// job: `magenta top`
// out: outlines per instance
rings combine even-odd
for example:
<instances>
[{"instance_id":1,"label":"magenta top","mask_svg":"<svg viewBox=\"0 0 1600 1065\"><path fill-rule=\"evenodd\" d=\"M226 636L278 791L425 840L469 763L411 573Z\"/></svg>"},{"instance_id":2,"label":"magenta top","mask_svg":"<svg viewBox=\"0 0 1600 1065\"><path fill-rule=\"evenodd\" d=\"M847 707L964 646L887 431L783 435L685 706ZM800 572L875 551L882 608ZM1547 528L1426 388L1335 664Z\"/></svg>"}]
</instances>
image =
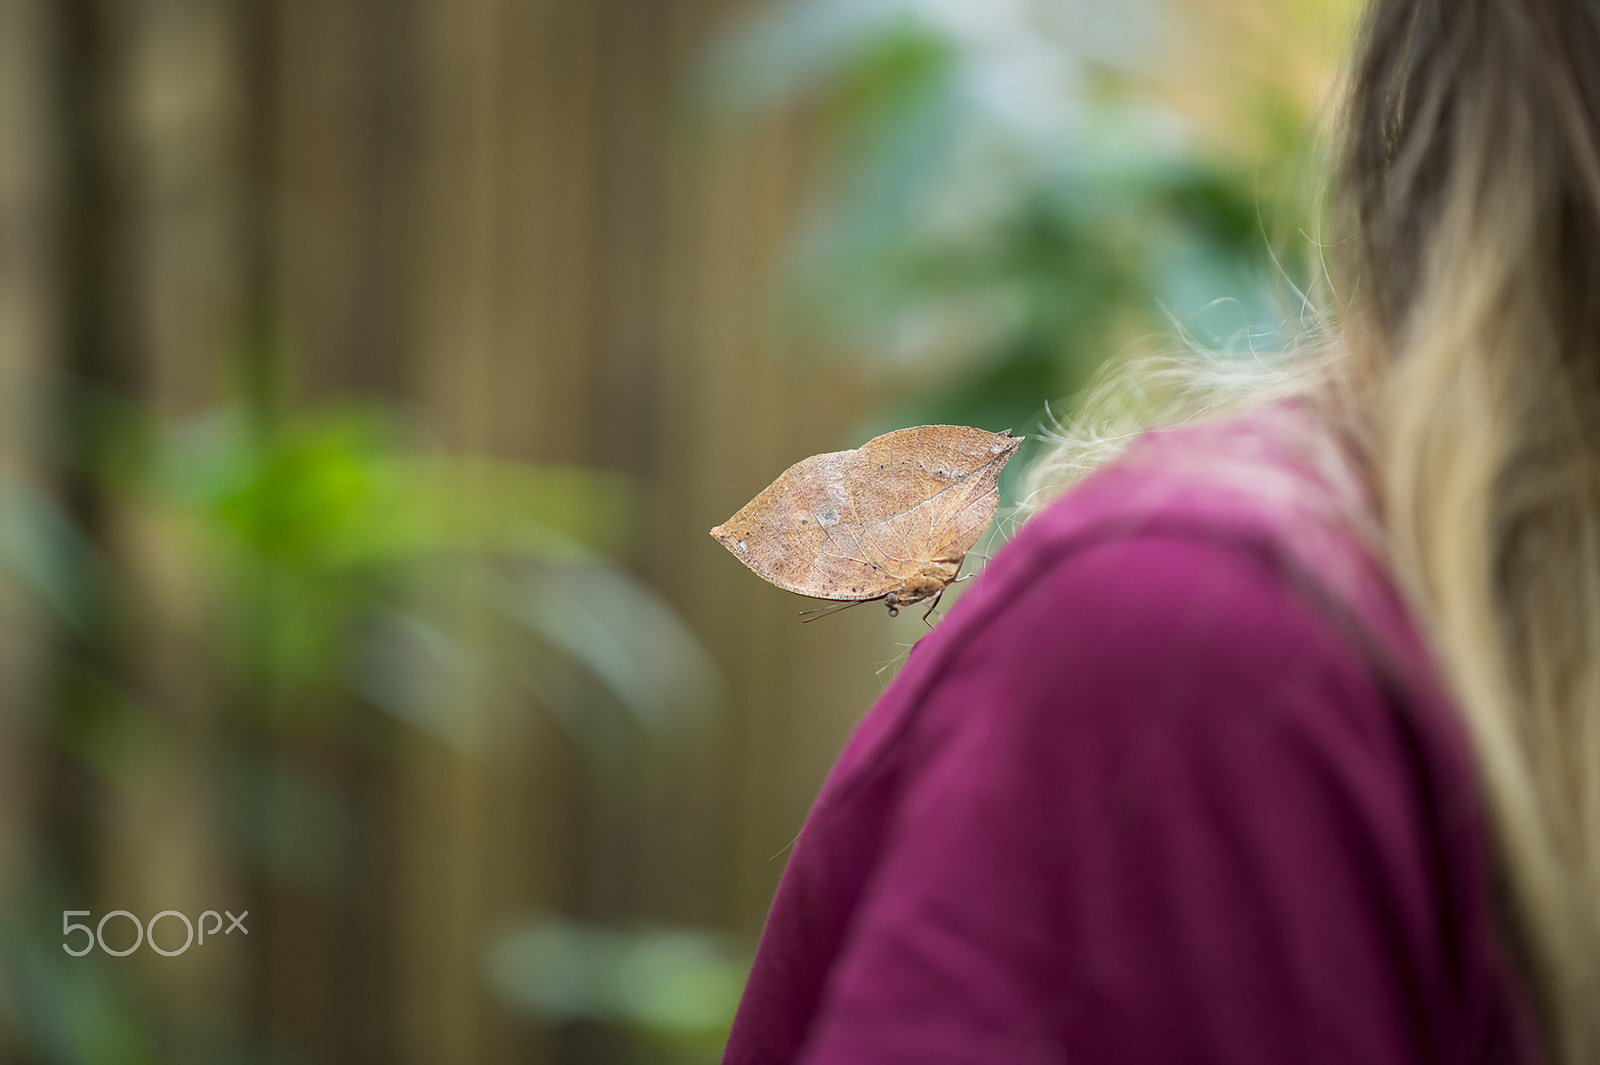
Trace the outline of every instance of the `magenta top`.
<instances>
[{"instance_id":1,"label":"magenta top","mask_svg":"<svg viewBox=\"0 0 1600 1065\"><path fill-rule=\"evenodd\" d=\"M917 644L900 674L858 728L815 801L776 895L723 1061L732 1065L1129 1062L1532 1063L1539 1055L1531 1013L1496 926L1485 823L1461 724L1438 692L1423 649L1391 585L1349 524L1355 481L1306 458L1303 411L1284 405L1218 425L1153 435L1027 525L937 628Z\"/></svg>"}]
</instances>

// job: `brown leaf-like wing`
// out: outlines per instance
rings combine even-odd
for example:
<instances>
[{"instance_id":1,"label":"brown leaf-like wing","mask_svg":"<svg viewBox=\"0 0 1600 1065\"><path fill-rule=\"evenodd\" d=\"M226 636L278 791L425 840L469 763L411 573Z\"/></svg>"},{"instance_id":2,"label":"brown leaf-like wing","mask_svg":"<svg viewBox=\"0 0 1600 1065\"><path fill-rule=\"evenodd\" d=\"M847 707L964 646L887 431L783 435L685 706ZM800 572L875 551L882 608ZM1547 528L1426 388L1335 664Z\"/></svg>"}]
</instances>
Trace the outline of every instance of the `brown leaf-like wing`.
<instances>
[{"instance_id":1,"label":"brown leaf-like wing","mask_svg":"<svg viewBox=\"0 0 1600 1065\"><path fill-rule=\"evenodd\" d=\"M1001 470L1020 444L1020 438L957 426L926 426L886 433L855 450L817 455L795 464L711 534L757 574L782 588L818 598L847 601L875 599L898 590L930 560L958 562L992 519L998 500L996 485Z\"/></svg>"},{"instance_id":2,"label":"brown leaf-like wing","mask_svg":"<svg viewBox=\"0 0 1600 1065\"><path fill-rule=\"evenodd\" d=\"M998 504L997 483L1000 473L1020 445L1022 439L961 426L923 426L884 434L858 449L844 469L847 494L853 499L866 542L892 559L922 563L935 560L958 562L977 540L992 519Z\"/></svg>"},{"instance_id":3,"label":"brown leaf-like wing","mask_svg":"<svg viewBox=\"0 0 1600 1065\"><path fill-rule=\"evenodd\" d=\"M822 454L797 462L711 534L757 574L779 587L812 597L839 600L867 600L881 597L899 586L905 575L884 568L882 552L867 547L844 486L843 467L854 451Z\"/></svg>"}]
</instances>

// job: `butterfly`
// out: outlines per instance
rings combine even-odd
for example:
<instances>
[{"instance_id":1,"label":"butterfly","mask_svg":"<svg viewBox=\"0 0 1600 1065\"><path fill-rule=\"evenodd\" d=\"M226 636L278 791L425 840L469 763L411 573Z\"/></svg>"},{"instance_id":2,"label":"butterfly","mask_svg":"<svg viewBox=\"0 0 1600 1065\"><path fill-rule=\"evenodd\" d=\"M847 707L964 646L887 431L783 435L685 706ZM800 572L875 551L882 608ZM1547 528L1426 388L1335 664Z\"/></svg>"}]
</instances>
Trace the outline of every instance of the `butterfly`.
<instances>
[{"instance_id":1,"label":"butterfly","mask_svg":"<svg viewBox=\"0 0 1600 1065\"><path fill-rule=\"evenodd\" d=\"M725 522L711 530L711 535L758 575L778 586L810 597L854 603L881 600L895 616L900 607L932 598L928 613L959 572L962 560L994 517L998 503L997 478L1025 438L968 427L935 425L901 429L874 438L857 449L816 455L796 463Z\"/></svg>"}]
</instances>

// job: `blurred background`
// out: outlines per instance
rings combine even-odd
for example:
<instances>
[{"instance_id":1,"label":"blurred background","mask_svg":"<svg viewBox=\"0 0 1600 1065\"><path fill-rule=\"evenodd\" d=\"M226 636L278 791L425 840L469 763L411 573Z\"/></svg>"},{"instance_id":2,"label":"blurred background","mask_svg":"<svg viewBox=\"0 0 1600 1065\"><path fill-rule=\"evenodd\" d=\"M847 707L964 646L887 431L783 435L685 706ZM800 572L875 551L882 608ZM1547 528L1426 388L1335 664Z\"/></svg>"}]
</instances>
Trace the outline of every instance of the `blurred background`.
<instances>
[{"instance_id":1,"label":"blurred background","mask_svg":"<svg viewBox=\"0 0 1600 1065\"><path fill-rule=\"evenodd\" d=\"M803 600L762 583L705 534L794 461L909 424L951 422L1037 433L1105 359L1151 336L1232 352L1275 344L1315 263L1319 124L1351 5L1279 0L0 0L0 1060L49 1063L714 1062L785 855L833 755L924 627L873 605L801 626Z\"/></svg>"}]
</instances>

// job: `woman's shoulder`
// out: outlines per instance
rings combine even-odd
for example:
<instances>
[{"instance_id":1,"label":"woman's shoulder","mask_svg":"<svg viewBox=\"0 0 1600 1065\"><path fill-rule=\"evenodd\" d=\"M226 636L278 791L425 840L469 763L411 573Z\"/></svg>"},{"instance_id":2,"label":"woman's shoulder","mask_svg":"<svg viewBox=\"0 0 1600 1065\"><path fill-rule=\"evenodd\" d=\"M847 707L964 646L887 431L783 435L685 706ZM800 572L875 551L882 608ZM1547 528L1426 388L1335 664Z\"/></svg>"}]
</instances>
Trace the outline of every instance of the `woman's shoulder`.
<instances>
[{"instance_id":1,"label":"woman's shoulder","mask_svg":"<svg viewBox=\"0 0 1600 1065\"><path fill-rule=\"evenodd\" d=\"M989 596L1003 596L1032 581L1040 571L1067 564L1086 547L1117 541L1183 540L1213 545L1270 566L1285 576L1285 591L1305 590L1303 577L1313 577L1325 593L1369 614L1375 612L1371 594L1391 586L1380 560L1371 500L1352 452L1306 403L1281 403L1222 420L1144 434L1128 451L1064 494L1027 523L985 576Z\"/></svg>"},{"instance_id":2,"label":"woman's shoulder","mask_svg":"<svg viewBox=\"0 0 1600 1065\"><path fill-rule=\"evenodd\" d=\"M1283 403L1227 419L1147 434L1121 455L1036 514L990 564L970 592L925 642L931 652L992 624L1011 610L1018 599L1061 582L1074 585L1092 568L1115 585L1096 592L1157 607L1196 582L1260 581L1272 596L1311 611L1367 653L1379 655L1378 669L1402 671L1410 682L1426 686L1431 678L1420 638L1384 562L1371 502L1355 459L1306 404ZM1064 640L1082 632L1077 620L1064 611L1053 627ZM1148 621L1156 625L1183 622L1171 609L1152 609ZM1223 624L1248 625L1248 616L1231 610ZM1120 561L1108 569L1102 561L1112 556Z\"/></svg>"},{"instance_id":3,"label":"woman's shoulder","mask_svg":"<svg viewBox=\"0 0 1600 1065\"><path fill-rule=\"evenodd\" d=\"M1371 755L1373 736L1396 758L1410 745L1429 751L1450 793L1460 792L1470 765L1464 738L1441 697L1422 641L1375 548L1365 515L1370 511L1351 463L1321 437L1304 409L1279 405L1225 421L1149 435L1028 522L937 628L919 643L896 682L858 731L840 767L842 777L860 776L882 758L902 763L960 733L997 728L1002 720L1044 706L1040 719L1018 723L1042 743L1123 743L1122 730L1174 727L1160 707L1181 704L1184 727L1226 731L1271 718L1273 728L1307 728L1340 756Z\"/></svg>"},{"instance_id":4,"label":"woman's shoulder","mask_svg":"<svg viewBox=\"0 0 1600 1065\"><path fill-rule=\"evenodd\" d=\"M1045 1031L1094 1060L1168 1060L1204 1044L1230 1060L1345 1060L1470 1060L1517 1028L1516 1009L1495 939L1486 844L1468 754L1447 707L1411 669L1409 624L1381 566L1351 523L1347 488L1330 481L1267 416L1153 436L1034 519L918 648L854 737L814 809L788 877L807 914L837 903L842 958L820 1020L828 1053L929 1001L948 1045L969 1047L975 1061L996 1029Z\"/></svg>"}]
</instances>

